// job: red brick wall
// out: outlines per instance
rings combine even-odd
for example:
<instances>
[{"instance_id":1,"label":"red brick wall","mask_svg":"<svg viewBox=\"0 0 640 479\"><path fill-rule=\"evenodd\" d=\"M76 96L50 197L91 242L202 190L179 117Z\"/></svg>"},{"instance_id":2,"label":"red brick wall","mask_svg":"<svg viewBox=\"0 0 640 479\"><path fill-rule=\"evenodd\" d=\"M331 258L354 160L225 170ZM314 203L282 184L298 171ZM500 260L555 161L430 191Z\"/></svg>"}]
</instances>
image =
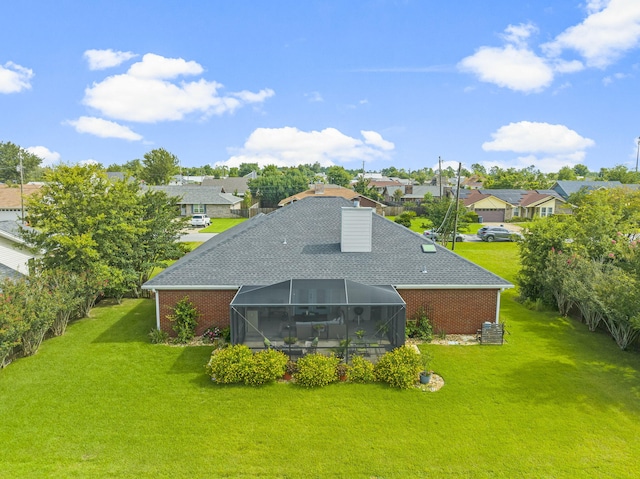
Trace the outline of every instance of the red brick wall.
<instances>
[{"instance_id":1,"label":"red brick wall","mask_svg":"<svg viewBox=\"0 0 640 479\"><path fill-rule=\"evenodd\" d=\"M172 324L166 317L173 313L173 309L178 301L187 296L197 309L201 316L200 316L196 330L196 335L201 335L208 327L217 326L221 328L229 326L229 306L237 291L235 290L216 290L210 291L200 290L188 291L184 290L174 291L169 291L164 290L156 292L159 296L160 314L160 325L162 330L174 335Z\"/></svg>"},{"instance_id":2,"label":"red brick wall","mask_svg":"<svg viewBox=\"0 0 640 479\"><path fill-rule=\"evenodd\" d=\"M399 289L398 292L407 304L406 319L411 319L421 306L424 306L432 322L435 333L442 330L448 334L475 334L477 330L481 328L482 323L486 321L495 322L497 299L497 290L432 290L419 289L413 290Z\"/></svg>"},{"instance_id":3,"label":"red brick wall","mask_svg":"<svg viewBox=\"0 0 640 479\"><path fill-rule=\"evenodd\" d=\"M497 303L497 290L433 290L419 289L413 290L402 289L397 290L407 305L407 319L411 319L421 306L425 307L434 327L434 333L443 330L448 334L475 334L484 321L494 322ZM161 329L173 334L172 325L167 316L173 313L172 309L185 295L194 304L201 315L196 332L198 336L207 328L212 326L225 327L229 326L229 306L237 290L187 291L163 291L158 291L159 296Z\"/></svg>"}]
</instances>

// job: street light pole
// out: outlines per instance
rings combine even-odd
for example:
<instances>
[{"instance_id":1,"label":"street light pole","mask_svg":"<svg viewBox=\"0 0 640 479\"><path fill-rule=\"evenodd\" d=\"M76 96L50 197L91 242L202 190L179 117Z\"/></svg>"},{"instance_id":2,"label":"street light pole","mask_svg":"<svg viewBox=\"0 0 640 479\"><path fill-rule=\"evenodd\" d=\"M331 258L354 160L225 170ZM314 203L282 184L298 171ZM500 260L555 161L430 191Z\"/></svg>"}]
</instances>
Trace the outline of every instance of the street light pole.
<instances>
[{"instance_id":1,"label":"street light pole","mask_svg":"<svg viewBox=\"0 0 640 479\"><path fill-rule=\"evenodd\" d=\"M640 137L638 137L637 140L637 150L636 163L635 172L638 173L638 160L640 156Z\"/></svg>"}]
</instances>

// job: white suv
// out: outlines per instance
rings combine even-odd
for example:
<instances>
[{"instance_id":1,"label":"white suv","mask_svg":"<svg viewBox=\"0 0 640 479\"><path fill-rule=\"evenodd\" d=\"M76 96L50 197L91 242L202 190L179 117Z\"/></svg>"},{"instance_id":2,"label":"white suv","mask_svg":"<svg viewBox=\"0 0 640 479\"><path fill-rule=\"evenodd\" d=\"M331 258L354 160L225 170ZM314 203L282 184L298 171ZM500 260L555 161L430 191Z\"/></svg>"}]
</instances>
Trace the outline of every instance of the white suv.
<instances>
[{"instance_id":1,"label":"white suv","mask_svg":"<svg viewBox=\"0 0 640 479\"><path fill-rule=\"evenodd\" d=\"M191 226L195 227L202 226L207 226L211 224L211 221L209 217L205 214L194 214L191 219Z\"/></svg>"}]
</instances>

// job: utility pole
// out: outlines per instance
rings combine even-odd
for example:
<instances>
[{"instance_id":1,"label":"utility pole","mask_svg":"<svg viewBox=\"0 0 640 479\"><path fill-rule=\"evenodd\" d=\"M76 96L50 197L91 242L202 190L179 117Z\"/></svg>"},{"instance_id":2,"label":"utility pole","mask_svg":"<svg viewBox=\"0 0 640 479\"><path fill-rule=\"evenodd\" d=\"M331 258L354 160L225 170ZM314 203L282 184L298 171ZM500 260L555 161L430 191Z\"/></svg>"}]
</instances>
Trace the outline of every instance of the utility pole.
<instances>
[{"instance_id":1,"label":"utility pole","mask_svg":"<svg viewBox=\"0 0 640 479\"><path fill-rule=\"evenodd\" d=\"M451 248L454 252L456 242L457 228L458 219L459 201L460 181L461 167L461 163L459 164L457 175L457 185L455 201L455 206L454 226L452 236L452 246Z\"/></svg>"},{"instance_id":2,"label":"utility pole","mask_svg":"<svg viewBox=\"0 0 640 479\"><path fill-rule=\"evenodd\" d=\"M22 152L18 152L20 164L19 163L20 175L20 185L21 207L21 222L23 225L25 224L24 205L23 182L24 184L23 167L23 157Z\"/></svg>"},{"instance_id":3,"label":"utility pole","mask_svg":"<svg viewBox=\"0 0 640 479\"><path fill-rule=\"evenodd\" d=\"M439 184L440 200L442 200L443 189L442 186L442 163L441 158L439 155L438 162L439 160L438 174L439 178L438 179Z\"/></svg>"},{"instance_id":4,"label":"utility pole","mask_svg":"<svg viewBox=\"0 0 640 479\"><path fill-rule=\"evenodd\" d=\"M637 152L636 161L635 172L638 173L638 161L640 154L640 137L638 137L637 140Z\"/></svg>"}]
</instances>

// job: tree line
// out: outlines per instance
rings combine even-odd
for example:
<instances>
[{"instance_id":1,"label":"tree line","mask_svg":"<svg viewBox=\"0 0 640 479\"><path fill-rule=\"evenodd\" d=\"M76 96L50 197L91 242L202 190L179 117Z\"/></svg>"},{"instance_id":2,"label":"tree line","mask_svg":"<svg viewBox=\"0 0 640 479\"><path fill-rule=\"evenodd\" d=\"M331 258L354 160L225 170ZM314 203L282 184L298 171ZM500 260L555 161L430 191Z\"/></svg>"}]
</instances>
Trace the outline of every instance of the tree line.
<instances>
[{"instance_id":1,"label":"tree line","mask_svg":"<svg viewBox=\"0 0 640 479\"><path fill-rule=\"evenodd\" d=\"M150 278L154 269L167 266L167 261L178 258L186 252L177 240L186 220L180 217L177 199L160 191L144 190L134 181L109 179L105 171L97 165L73 166L61 165L44 173L45 183L38 194L26 199L28 227L21 227L21 235L36 257L30 266L28 276L16 279L5 279L0 286L0 366L15 347L25 354L34 354L46 333L62 334L69 319L87 316L96 301L103 297L111 297L119 302L125 296L140 297L142 285Z\"/></svg>"},{"instance_id":2,"label":"tree line","mask_svg":"<svg viewBox=\"0 0 640 479\"><path fill-rule=\"evenodd\" d=\"M615 188L581 193L569 198L574 207L573 215L559 215L535 220L526 229L524 239L520 244L521 269L517 279L520 290L520 297L527 302L542 302L555 305L561 314L567 315L574 307L591 332L604 326L621 349L626 349L640 334L640 191L623 188Z\"/></svg>"}]
</instances>

